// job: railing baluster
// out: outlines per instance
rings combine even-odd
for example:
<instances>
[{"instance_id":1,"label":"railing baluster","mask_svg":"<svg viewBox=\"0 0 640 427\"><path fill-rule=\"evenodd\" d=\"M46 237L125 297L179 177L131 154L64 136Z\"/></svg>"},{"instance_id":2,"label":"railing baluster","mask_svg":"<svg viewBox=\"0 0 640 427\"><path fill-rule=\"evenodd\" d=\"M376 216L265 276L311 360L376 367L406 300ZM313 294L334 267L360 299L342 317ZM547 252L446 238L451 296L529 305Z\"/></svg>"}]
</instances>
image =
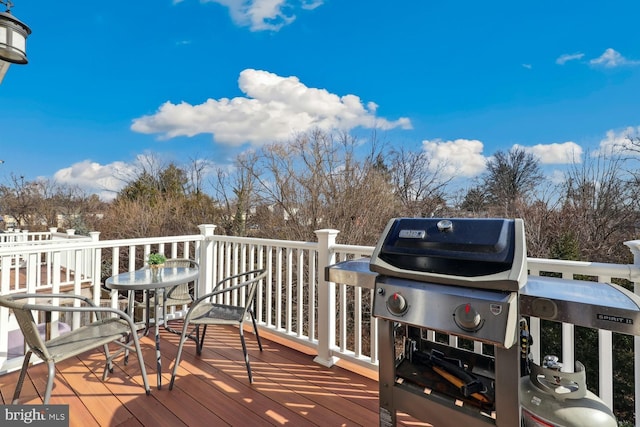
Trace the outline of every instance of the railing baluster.
<instances>
[{"instance_id":1,"label":"railing baluster","mask_svg":"<svg viewBox=\"0 0 640 427\"><path fill-rule=\"evenodd\" d=\"M265 296L266 302L266 322L267 326L273 326L273 291L273 284L274 278L272 273L273 271L273 246L267 246L265 256L266 254L266 267L270 274L269 279L266 284L266 292ZM275 279L277 281L277 274Z\"/></svg>"},{"instance_id":2,"label":"railing baluster","mask_svg":"<svg viewBox=\"0 0 640 427\"><path fill-rule=\"evenodd\" d=\"M378 361L379 354L378 349L378 319L372 316L370 311L369 322L370 320L370 333L369 337L370 341L370 353L371 363L377 365ZM374 294L375 290L372 288L369 292L369 300L371 306L374 298Z\"/></svg>"},{"instance_id":3,"label":"railing baluster","mask_svg":"<svg viewBox=\"0 0 640 427\"><path fill-rule=\"evenodd\" d=\"M285 301L284 300L285 308L285 330L288 335L292 332L292 307L293 291L292 293L293 285L293 249L290 247L286 247L286 260L285 265L286 273L285 286L286 284Z\"/></svg>"},{"instance_id":4,"label":"railing baluster","mask_svg":"<svg viewBox=\"0 0 640 427\"><path fill-rule=\"evenodd\" d=\"M275 288L275 298L274 302L275 308L275 325L278 330L282 328L282 307L283 303L282 298L283 276L283 254L282 247L278 246L275 250L276 262L275 273L276 271Z\"/></svg>"},{"instance_id":5,"label":"railing baluster","mask_svg":"<svg viewBox=\"0 0 640 427\"><path fill-rule=\"evenodd\" d=\"M316 268L317 252L315 252L309 256L308 260L309 266L308 284L309 294L308 308L309 318L309 341L314 342L317 337L317 326L316 328L317 316L316 314L317 310L316 298L317 294L317 280Z\"/></svg>"},{"instance_id":6,"label":"railing baluster","mask_svg":"<svg viewBox=\"0 0 640 427\"><path fill-rule=\"evenodd\" d=\"M340 313L339 320L340 346L340 350L343 354L347 349L347 339L348 335L347 324L347 286L344 284L338 284L339 307Z\"/></svg>"},{"instance_id":7,"label":"railing baluster","mask_svg":"<svg viewBox=\"0 0 640 427\"><path fill-rule=\"evenodd\" d=\"M564 369L569 372L575 372L575 328L573 324L566 323L562 322L562 354L561 359ZM573 279L573 275L566 271L562 271L562 279Z\"/></svg>"},{"instance_id":8,"label":"railing baluster","mask_svg":"<svg viewBox=\"0 0 640 427\"><path fill-rule=\"evenodd\" d=\"M354 351L356 359L362 357L362 307L363 303L362 296L362 287L354 287L354 315L353 313L354 320Z\"/></svg>"},{"instance_id":9,"label":"railing baluster","mask_svg":"<svg viewBox=\"0 0 640 427\"><path fill-rule=\"evenodd\" d=\"M305 314L304 293L305 285L309 285L304 280L304 275L305 251L301 249L297 249L297 284L296 289L297 293L296 310L296 335L299 339L304 335L304 315Z\"/></svg>"}]
</instances>

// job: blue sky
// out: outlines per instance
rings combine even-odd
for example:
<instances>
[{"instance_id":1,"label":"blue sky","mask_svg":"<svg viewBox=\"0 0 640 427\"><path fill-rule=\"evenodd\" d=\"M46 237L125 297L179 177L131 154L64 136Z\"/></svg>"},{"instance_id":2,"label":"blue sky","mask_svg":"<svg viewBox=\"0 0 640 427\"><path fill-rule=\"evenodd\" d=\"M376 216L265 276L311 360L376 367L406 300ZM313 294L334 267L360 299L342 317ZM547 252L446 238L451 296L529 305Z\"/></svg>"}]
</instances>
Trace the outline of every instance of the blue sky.
<instances>
[{"instance_id":1,"label":"blue sky","mask_svg":"<svg viewBox=\"0 0 640 427\"><path fill-rule=\"evenodd\" d=\"M27 44L28 65L11 65L0 85L0 179L5 183L12 173L30 180L42 177L81 187L109 199L122 184L121 172L132 169L150 153L183 166L199 158L219 167L228 164L243 150L282 140L313 128L348 131L365 138L375 129L378 137L391 145L427 150L435 161L446 162L450 173L467 182L482 173L486 161L493 153L519 145L537 155L549 176L565 167L576 157L608 148L640 133L640 40L634 20L640 13L638 0L565 2L559 1L478 1L286 0L139 0L121 3L71 0L64 2L14 0L12 14L32 28Z\"/></svg>"}]
</instances>

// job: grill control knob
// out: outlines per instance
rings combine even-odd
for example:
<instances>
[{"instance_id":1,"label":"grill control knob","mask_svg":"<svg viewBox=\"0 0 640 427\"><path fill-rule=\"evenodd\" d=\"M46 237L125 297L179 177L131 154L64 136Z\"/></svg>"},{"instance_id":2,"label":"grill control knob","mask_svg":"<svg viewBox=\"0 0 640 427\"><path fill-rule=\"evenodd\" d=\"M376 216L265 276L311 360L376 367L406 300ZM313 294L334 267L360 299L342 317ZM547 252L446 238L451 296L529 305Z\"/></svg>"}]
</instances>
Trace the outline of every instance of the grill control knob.
<instances>
[{"instance_id":1,"label":"grill control knob","mask_svg":"<svg viewBox=\"0 0 640 427\"><path fill-rule=\"evenodd\" d=\"M470 303L465 303L467 304L462 304L457 307L456 308L453 314L455 323L463 330L470 332L474 332L480 329L483 325L483 319L477 311Z\"/></svg>"},{"instance_id":2,"label":"grill control knob","mask_svg":"<svg viewBox=\"0 0 640 427\"><path fill-rule=\"evenodd\" d=\"M390 312L395 315L401 316L407 311L408 307L407 301L404 296L397 292L394 292L387 300L387 307Z\"/></svg>"}]
</instances>

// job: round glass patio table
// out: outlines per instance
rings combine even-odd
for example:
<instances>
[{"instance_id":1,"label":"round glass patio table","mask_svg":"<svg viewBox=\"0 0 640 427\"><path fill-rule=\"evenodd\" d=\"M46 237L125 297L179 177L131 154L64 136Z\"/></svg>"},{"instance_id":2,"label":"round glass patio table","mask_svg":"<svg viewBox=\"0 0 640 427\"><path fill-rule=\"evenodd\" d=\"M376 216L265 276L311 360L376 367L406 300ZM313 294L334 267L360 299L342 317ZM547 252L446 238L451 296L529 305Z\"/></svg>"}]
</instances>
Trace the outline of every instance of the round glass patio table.
<instances>
[{"instance_id":1,"label":"round glass patio table","mask_svg":"<svg viewBox=\"0 0 640 427\"><path fill-rule=\"evenodd\" d=\"M149 292L153 290L154 308L155 337L157 372L157 383L158 389L161 389L161 360L159 330L159 314L160 310L158 297L159 291L179 284L197 281L199 274L199 269L195 267L166 267L157 269L146 268L130 272L126 272L115 275L109 278L105 281L105 286L110 289L125 291L129 291L129 313L133 315L133 299L134 291L145 291L146 311L145 334L150 330L150 296Z\"/></svg>"}]
</instances>

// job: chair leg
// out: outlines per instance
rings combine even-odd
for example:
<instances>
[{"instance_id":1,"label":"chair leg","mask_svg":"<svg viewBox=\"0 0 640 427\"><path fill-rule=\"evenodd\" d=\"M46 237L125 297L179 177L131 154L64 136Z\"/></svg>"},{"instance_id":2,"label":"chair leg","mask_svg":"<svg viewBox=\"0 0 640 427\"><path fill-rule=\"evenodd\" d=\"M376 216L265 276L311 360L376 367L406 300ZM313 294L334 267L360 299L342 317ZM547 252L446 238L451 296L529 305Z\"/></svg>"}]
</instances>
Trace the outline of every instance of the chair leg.
<instances>
[{"instance_id":1,"label":"chair leg","mask_svg":"<svg viewBox=\"0 0 640 427\"><path fill-rule=\"evenodd\" d=\"M257 325L254 314L252 310L249 311L252 320L254 331L259 347L259 349L262 353L263 349L262 346L261 341L258 330Z\"/></svg>"},{"instance_id":2,"label":"chair leg","mask_svg":"<svg viewBox=\"0 0 640 427\"><path fill-rule=\"evenodd\" d=\"M243 332L243 326L241 323L239 326L239 331L245 362L250 383L253 383L252 373L251 370L249 358L247 350Z\"/></svg>"},{"instance_id":3,"label":"chair leg","mask_svg":"<svg viewBox=\"0 0 640 427\"><path fill-rule=\"evenodd\" d=\"M135 291L128 291L128 304L126 312L133 319L135 319ZM128 363L129 355L129 348L125 347L124 352L124 363L125 367ZM137 334L137 330L135 331L131 331L131 334ZM127 341L131 341L132 337L129 336Z\"/></svg>"},{"instance_id":4,"label":"chair leg","mask_svg":"<svg viewBox=\"0 0 640 427\"><path fill-rule=\"evenodd\" d=\"M142 352L140 344L137 336L133 336L133 343L136 354L138 360L140 371L142 377L144 390L145 389L146 396L150 395L150 388L149 384ZM133 333L136 334L135 330Z\"/></svg>"},{"instance_id":5,"label":"chair leg","mask_svg":"<svg viewBox=\"0 0 640 427\"><path fill-rule=\"evenodd\" d=\"M105 356L106 358L105 365L102 377L102 381L105 381L109 373L113 373L113 366L112 359L110 354L109 349L107 344L105 344L103 348L104 348Z\"/></svg>"},{"instance_id":6,"label":"chair leg","mask_svg":"<svg viewBox=\"0 0 640 427\"><path fill-rule=\"evenodd\" d=\"M181 334L179 345L176 357L172 371L171 379L169 385L169 390L172 390L177 372L178 366L180 362L181 358L181 354L183 349L184 344L188 337L187 330L189 325L186 322L183 326L183 330ZM199 345L197 338L198 336L197 325L196 328L196 349L198 349Z\"/></svg>"},{"instance_id":7,"label":"chair leg","mask_svg":"<svg viewBox=\"0 0 640 427\"><path fill-rule=\"evenodd\" d=\"M24 381L32 353L29 349L24 357L23 364L14 392L14 395L12 400L12 404L18 404L18 398L19 398Z\"/></svg>"},{"instance_id":8,"label":"chair leg","mask_svg":"<svg viewBox=\"0 0 640 427\"><path fill-rule=\"evenodd\" d=\"M45 405L49 403L49 400L51 396L55 374L55 363L52 359L47 362L48 366L48 376L44 400L43 402Z\"/></svg>"},{"instance_id":9,"label":"chair leg","mask_svg":"<svg viewBox=\"0 0 640 427\"><path fill-rule=\"evenodd\" d=\"M201 336L198 337L197 342L197 355L201 355L204 342L205 335L207 327L206 323L203 327ZM196 336L198 336L198 332L196 329Z\"/></svg>"}]
</instances>

